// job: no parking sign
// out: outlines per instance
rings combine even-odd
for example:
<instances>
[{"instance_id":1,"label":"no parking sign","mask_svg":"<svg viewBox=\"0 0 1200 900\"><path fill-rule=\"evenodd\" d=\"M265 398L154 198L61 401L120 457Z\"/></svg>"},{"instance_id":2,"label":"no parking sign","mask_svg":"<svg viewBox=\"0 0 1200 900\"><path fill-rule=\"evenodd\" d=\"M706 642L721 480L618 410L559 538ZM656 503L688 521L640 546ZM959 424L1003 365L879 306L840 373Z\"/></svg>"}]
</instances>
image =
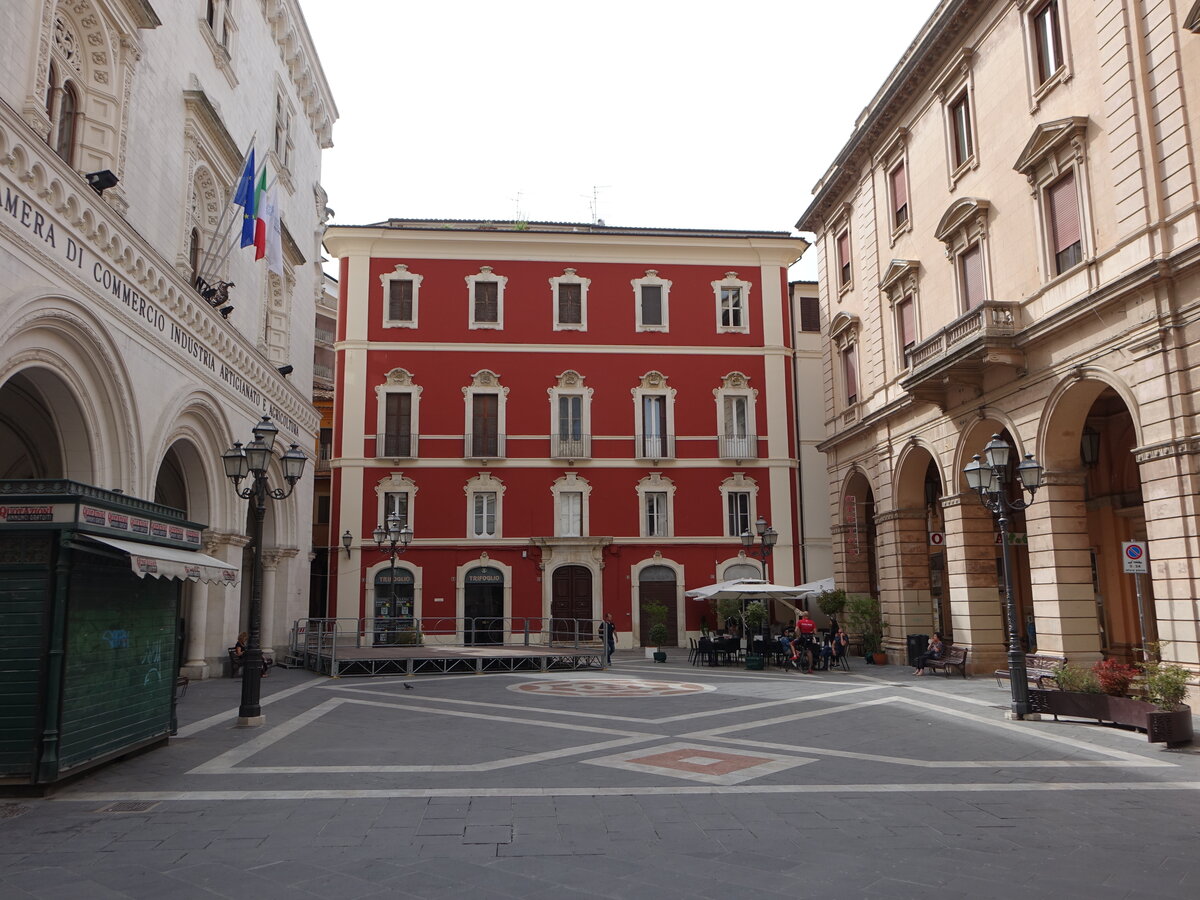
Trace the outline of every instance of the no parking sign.
<instances>
[{"instance_id":1,"label":"no parking sign","mask_svg":"<svg viewBox=\"0 0 1200 900\"><path fill-rule=\"evenodd\" d=\"M1148 564L1147 543L1138 541L1122 542L1123 569L1124 573L1143 574L1148 573Z\"/></svg>"}]
</instances>

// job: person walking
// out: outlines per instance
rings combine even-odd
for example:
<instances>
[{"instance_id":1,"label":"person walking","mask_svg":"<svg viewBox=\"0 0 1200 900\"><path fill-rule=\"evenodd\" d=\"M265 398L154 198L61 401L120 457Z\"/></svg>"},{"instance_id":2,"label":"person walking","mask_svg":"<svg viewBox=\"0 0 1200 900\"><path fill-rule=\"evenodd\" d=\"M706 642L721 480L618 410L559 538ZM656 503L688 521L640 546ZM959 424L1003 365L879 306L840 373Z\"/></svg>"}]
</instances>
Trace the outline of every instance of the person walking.
<instances>
[{"instance_id":1,"label":"person walking","mask_svg":"<svg viewBox=\"0 0 1200 900\"><path fill-rule=\"evenodd\" d=\"M604 618L600 626L601 638L603 639L606 653L606 667L611 667L612 663L612 655L616 646L616 629L613 619L612 612L604 613Z\"/></svg>"}]
</instances>

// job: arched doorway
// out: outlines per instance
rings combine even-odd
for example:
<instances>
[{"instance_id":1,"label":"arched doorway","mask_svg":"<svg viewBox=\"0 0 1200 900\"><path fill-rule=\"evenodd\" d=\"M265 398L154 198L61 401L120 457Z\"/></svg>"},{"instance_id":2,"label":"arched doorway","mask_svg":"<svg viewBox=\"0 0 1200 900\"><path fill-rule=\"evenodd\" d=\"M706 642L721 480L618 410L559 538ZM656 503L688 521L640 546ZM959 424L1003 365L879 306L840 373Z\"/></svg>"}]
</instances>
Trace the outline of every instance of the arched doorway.
<instances>
[{"instance_id":1,"label":"arched doorway","mask_svg":"<svg viewBox=\"0 0 1200 900\"><path fill-rule=\"evenodd\" d=\"M489 565L470 569L464 579L464 642L471 645L494 644L503 644L504 626L504 574L498 569Z\"/></svg>"},{"instance_id":2,"label":"arched doorway","mask_svg":"<svg viewBox=\"0 0 1200 900\"><path fill-rule=\"evenodd\" d=\"M667 608L665 622L668 638L660 646L678 646L677 585L675 572L669 566L653 565L642 569L639 575L639 632L642 646L653 646L650 637L651 620L647 613L647 607L654 604L661 604Z\"/></svg>"},{"instance_id":3,"label":"arched doorway","mask_svg":"<svg viewBox=\"0 0 1200 900\"><path fill-rule=\"evenodd\" d=\"M911 444L904 452L894 474L893 491L894 508L886 519L887 536L883 541L891 550L881 575L883 590L881 598L883 617L889 624L895 642L903 635L941 632L945 638L949 636L951 619L948 592L945 585L945 524L941 500L943 492L939 468L929 449L921 444ZM899 649L899 643L892 643L893 649Z\"/></svg>"},{"instance_id":4,"label":"arched doorway","mask_svg":"<svg viewBox=\"0 0 1200 900\"><path fill-rule=\"evenodd\" d=\"M552 576L551 629L554 640L589 640L593 638L596 630L593 625L593 595L592 574L587 567L576 565L566 565L555 569Z\"/></svg>"},{"instance_id":5,"label":"arched doorway","mask_svg":"<svg viewBox=\"0 0 1200 900\"><path fill-rule=\"evenodd\" d=\"M91 460L90 432L78 402L58 375L48 370L33 368L15 374L0 387L0 478L11 479L34 478L67 478L89 484L95 484L95 475Z\"/></svg>"},{"instance_id":6,"label":"arched doorway","mask_svg":"<svg viewBox=\"0 0 1200 900\"><path fill-rule=\"evenodd\" d=\"M857 470L848 480L842 496L840 529L842 533L842 576L838 582L850 594L868 594L873 597L879 598L879 578L877 568L875 506L873 491L865 475Z\"/></svg>"},{"instance_id":7,"label":"arched doorway","mask_svg":"<svg viewBox=\"0 0 1200 900\"><path fill-rule=\"evenodd\" d=\"M377 572L374 578L374 642L377 646L411 642L414 623L414 597L415 581L413 573L409 569L397 567L393 570L389 565Z\"/></svg>"}]
</instances>

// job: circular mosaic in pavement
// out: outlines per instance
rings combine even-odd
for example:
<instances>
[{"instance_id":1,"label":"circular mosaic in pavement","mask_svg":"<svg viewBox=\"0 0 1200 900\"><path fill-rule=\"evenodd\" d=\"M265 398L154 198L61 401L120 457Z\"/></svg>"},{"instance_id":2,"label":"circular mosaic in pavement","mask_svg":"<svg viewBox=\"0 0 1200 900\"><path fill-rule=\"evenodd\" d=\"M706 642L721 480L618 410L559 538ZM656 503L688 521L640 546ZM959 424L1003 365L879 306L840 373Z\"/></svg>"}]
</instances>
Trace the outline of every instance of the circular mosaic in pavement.
<instances>
[{"instance_id":1,"label":"circular mosaic in pavement","mask_svg":"<svg viewBox=\"0 0 1200 900\"><path fill-rule=\"evenodd\" d=\"M714 690L713 686L695 683L671 681L647 681L632 679L591 679L538 681L508 686L509 690L553 696L599 698L628 698L674 696L705 692Z\"/></svg>"}]
</instances>

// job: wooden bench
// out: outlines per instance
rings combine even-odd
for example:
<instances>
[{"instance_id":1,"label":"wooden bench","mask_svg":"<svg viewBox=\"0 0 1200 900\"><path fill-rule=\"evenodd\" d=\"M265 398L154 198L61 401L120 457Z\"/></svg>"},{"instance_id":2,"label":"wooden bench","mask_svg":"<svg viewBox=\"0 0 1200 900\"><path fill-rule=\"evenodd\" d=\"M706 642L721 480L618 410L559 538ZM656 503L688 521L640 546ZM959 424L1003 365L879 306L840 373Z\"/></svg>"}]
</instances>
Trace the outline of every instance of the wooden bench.
<instances>
[{"instance_id":1,"label":"wooden bench","mask_svg":"<svg viewBox=\"0 0 1200 900\"><path fill-rule=\"evenodd\" d=\"M968 652L968 648L951 644L946 646L942 659L930 659L925 662L925 667L936 670L943 669L948 678L951 668L957 668L963 678L967 678L965 668Z\"/></svg>"},{"instance_id":2,"label":"wooden bench","mask_svg":"<svg viewBox=\"0 0 1200 900\"><path fill-rule=\"evenodd\" d=\"M1027 681L1033 684L1039 689L1045 689L1047 681L1054 682L1054 670L1067 662L1065 657L1046 654L1025 654L1025 660ZM1009 669L998 669L994 673L998 686L1002 687L1002 680L1011 678Z\"/></svg>"}]
</instances>

